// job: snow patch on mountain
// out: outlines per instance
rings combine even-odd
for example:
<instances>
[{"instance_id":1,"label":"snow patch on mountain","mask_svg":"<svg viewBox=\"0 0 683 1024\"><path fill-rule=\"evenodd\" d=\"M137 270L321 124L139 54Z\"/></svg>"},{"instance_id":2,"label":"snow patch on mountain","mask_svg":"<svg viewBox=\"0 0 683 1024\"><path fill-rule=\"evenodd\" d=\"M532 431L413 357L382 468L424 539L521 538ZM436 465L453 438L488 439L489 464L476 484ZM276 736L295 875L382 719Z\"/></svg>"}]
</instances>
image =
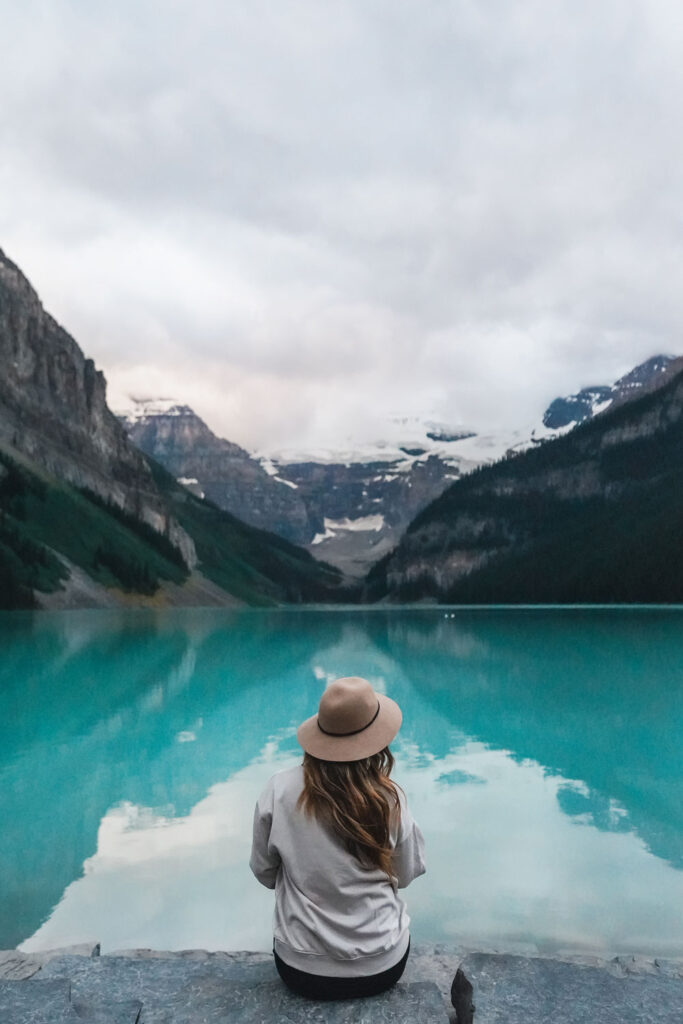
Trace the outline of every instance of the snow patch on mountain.
<instances>
[{"instance_id":1,"label":"snow patch on mountain","mask_svg":"<svg viewBox=\"0 0 683 1024\"><path fill-rule=\"evenodd\" d=\"M349 433L335 445L294 448L268 448L253 453L267 473L272 475L286 473L286 466L313 463L325 465L388 464L388 474L407 474L417 464L435 456L462 473L474 468L483 461L488 461L501 456L509 446L510 435L488 435L483 438L471 429L461 425L448 425L429 417L394 415L375 425L374 437L366 432Z\"/></svg>"},{"instance_id":2,"label":"snow patch on mountain","mask_svg":"<svg viewBox=\"0 0 683 1024\"><path fill-rule=\"evenodd\" d=\"M194 416L193 409L173 398L158 398L129 396L132 404L128 408L116 410L116 415L130 426L150 417L159 416Z\"/></svg>"},{"instance_id":3,"label":"snow patch on mountain","mask_svg":"<svg viewBox=\"0 0 683 1024\"><path fill-rule=\"evenodd\" d=\"M326 540L337 537L341 533L376 532L381 531L385 524L384 515L376 514L354 518L332 519L325 517L324 522L325 532L316 534L311 545L317 545Z\"/></svg>"},{"instance_id":4,"label":"snow patch on mountain","mask_svg":"<svg viewBox=\"0 0 683 1024\"><path fill-rule=\"evenodd\" d=\"M260 457L259 461L260 461L262 467L269 476L277 476L278 471L274 464L271 458L267 457Z\"/></svg>"}]
</instances>

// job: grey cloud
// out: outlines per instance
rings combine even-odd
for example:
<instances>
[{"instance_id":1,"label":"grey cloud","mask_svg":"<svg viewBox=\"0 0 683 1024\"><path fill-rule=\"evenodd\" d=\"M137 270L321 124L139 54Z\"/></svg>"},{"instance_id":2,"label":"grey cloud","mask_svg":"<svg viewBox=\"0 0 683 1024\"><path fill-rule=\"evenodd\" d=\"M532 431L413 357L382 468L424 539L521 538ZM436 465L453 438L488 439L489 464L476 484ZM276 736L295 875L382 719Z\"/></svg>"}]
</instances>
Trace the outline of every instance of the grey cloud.
<instances>
[{"instance_id":1,"label":"grey cloud","mask_svg":"<svg viewBox=\"0 0 683 1024\"><path fill-rule=\"evenodd\" d=\"M612 377L659 349L678 351L683 302L679 293L682 135L678 100L683 84L679 6L659 0L547 2L412 0L290 0L195 4L63 2L28 3L0 3L10 47L0 72L0 184L12 200L0 217L1 244L38 285L47 303L107 370L128 381L155 361L205 400L223 433L263 441L259 407L242 401L225 404L207 367L225 366L224 380L255 396L264 379L301 437L320 423L319 404L406 408L420 401L444 404L454 419L532 421L553 394ZM311 411L293 416L303 394Z\"/></svg>"}]
</instances>

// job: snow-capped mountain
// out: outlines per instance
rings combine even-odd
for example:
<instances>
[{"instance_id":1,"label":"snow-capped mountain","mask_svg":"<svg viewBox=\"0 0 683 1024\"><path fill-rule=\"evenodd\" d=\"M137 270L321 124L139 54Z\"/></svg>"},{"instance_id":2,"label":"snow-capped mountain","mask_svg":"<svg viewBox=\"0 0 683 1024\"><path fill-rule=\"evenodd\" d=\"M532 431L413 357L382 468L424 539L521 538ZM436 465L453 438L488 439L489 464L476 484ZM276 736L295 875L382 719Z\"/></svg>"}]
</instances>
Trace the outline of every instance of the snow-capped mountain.
<instances>
[{"instance_id":1,"label":"snow-capped mountain","mask_svg":"<svg viewBox=\"0 0 683 1024\"><path fill-rule=\"evenodd\" d=\"M369 428L352 431L333 445L298 449L265 448L251 454L236 444L217 437L189 407L171 399L137 399L121 417L133 441L172 472L179 481L250 524L265 528L306 546L317 557L337 565L351 575L360 575L395 545L410 521L459 477L479 466L549 441L601 411L665 382L683 363L683 359L656 355L612 384L585 388L576 394L553 400L542 418L530 416L529 426L507 431L481 431L465 425L444 423L433 417L393 415Z\"/></svg>"},{"instance_id":2,"label":"snow-capped mountain","mask_svg":"<svg viewBox=\"0 0 683 1024\"><path fill-rule=\"evenodd\" d=\"M367 430L350 432L331 446L313 446L299 449L270 447L255 453L268 472L272 466L284 466L312 462L319 464L364 464L382 462L393 463L395 472L407 472L419 462L435 456L445 463L463 472L487 459L500 457L517 438L517 432L501 434L482 434L465 426L444 424L429 417L397 415L387 417L376 425L373 434Z\"/></svg>"},{"instance_id":3,"label":"snow-capped mountain","mask_svg":"<svg viewBox=\"0 0 683 1024\"><path fill-rule=\"evenodd\" d=\"M436 600L459 603L589 603L680 602L683 578L680 539L680 496L683 483L683 360L649 361L616 383L614 402L583 424L558 438L457 482L404 532L396 549L367 576L364 592L365 599L399 601Z\"/></svg>"},{"instance_id":4,"label":"snow-capped mountain","mask_svg":"<svg viewBox=\"0 0 683 1024\"><path fill-rule=\"evenodd\" d=\"M256 453L265 471L295 483L313 518L322 519L323 527L312 540L310 550L318 557L340 567L350 575L361 575L370 565L392 549L411 520L446 489L453 481L484 463L497 461L508 453L523 449L555 433L541 425L510 431L477 431L461 424L446 424L431 416L420 417L395 415L376 425L374 436L359 431L349 434L333 447L262 450Z\"/></svg>"},{"instance_id":5,"label":"snow-capped mountain","mask_svg":"<svg viewBox=\"0 0 683 1024\"><path fill-rule=\"evenodd\" d=\"M477 452L474 434L462 427L451 428L428 419L393 417L386 426L385 436L377 442L349 436L339 448L294 452L259 452L253 456L241 447L216 436L191 408L173 399L136 398L119 416L135 444L166 467L181 483L245 521L307 546L317 557L335 563L352 575L361 575L396 542L406 524L457 477L498 452L499 442L485 454ZM470 444L468 453L457 450L463 444Z\"/></svg>"},{"instance_id":6,"label":"snow-capped mountain","mask_svg":"<svg viewBox=\"0 0 683 1024\"><path fill-rule=\"evenodd\" d=\"M590 419L609 408L629 400L642 393L662 385L683 366L683 359L670 355L658 354L640 364L612 384L585 387L575 394L556 398L548 407L543 418L543 425L550 431L569 429L580 423Z\"/></svg>"}]
</instances>

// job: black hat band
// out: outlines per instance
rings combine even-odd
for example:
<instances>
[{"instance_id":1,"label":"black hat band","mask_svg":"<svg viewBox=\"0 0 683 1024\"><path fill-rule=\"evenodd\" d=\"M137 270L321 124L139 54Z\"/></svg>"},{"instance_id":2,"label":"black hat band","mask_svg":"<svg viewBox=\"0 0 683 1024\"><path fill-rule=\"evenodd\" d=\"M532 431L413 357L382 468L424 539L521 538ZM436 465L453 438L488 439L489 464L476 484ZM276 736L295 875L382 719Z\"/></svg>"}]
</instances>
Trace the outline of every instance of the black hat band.
<instances>
[{"instance_id":1,"label":"black hat band","mask_svg":"<svg viewBox=\"0 0 683 1024\"><path fill-rule=\"evenodd\" d=\"M364 731L372 725L379 715L381 705L378 699L377 709L371 720L361 728L341 733L328 731L320 724L319 717L317 720L318 728L326 735L333 737L346 737L358 734Z\"/></svg>"}]
</instances>

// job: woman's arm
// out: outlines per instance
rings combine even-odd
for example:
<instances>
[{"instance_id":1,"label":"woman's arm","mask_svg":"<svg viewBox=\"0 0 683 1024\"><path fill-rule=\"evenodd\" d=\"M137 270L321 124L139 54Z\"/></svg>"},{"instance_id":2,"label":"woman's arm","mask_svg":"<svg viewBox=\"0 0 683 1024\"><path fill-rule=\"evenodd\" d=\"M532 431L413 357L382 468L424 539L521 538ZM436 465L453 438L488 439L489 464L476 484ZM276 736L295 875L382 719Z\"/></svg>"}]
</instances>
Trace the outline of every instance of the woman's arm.
<instances>
[{"instance_id":1,"label":"woman's arm","mask_svg":"<svg viewBox=\"0 0 683 1024\"><path fill-rule=\"evenodd\" d=\"M417 877L425 873L424 848L424 839L418 826L413 822L413 827L409 834L396 846L392 858L395 875L398 881L398 887L403 888L407 886Z\"/></svg>"},{"instance_id":2,"label":"woman's arm","mask_svg":"<svg viewBox=\"0 0 683 1024\"><path fill-rule=\"evenodd\" d=\"M399 888L403 888L407 886L417 877L425 873L424 846L424 839L421 831L413 819L408 809L404 794L399 789L399 797L401 810L400 823L392 858L394 874Z\"/></svg>"},{"instance_id":3,"label":"woman's arm","mask_svg":"<svg viewBox=\"0 0 683 1024\"><path fill-rule=\"evenodd\" d=\"M254 814L252 848L250 860L250 868L257 879L261 884L270 889L274 889L278 872L281 862L278 851L271 845L270 838L272 822L272 809L273 797L272 788L269 784L257 803Z\"/></svg>"}]
</instances>

